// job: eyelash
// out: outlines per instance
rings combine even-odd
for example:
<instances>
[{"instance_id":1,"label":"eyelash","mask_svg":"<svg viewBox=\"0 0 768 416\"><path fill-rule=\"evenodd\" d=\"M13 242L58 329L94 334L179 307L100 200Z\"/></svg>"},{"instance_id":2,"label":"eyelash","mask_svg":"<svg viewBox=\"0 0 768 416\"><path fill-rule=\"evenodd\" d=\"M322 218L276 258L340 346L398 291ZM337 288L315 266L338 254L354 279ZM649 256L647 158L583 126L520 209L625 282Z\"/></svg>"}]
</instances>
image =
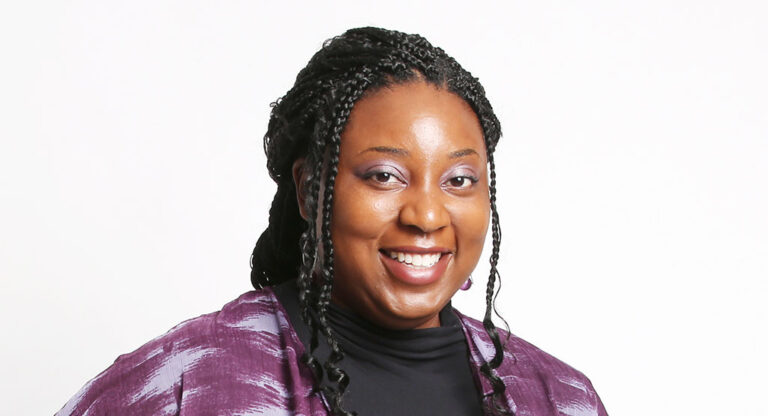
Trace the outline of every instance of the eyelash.
<instances>
[{"instance_id":1,"label":"eyelash","mask_svg":"<svg viewBox=\"0 0 768 416\"><path fill-rule=\"evenodd\" d=\"M470 188L475 184L478 182L478 178L468 175L459 175L448 179L445 183L449 183L453 181L458 179L462 179L470 182L468 186L463 186L459 185L455 186L456 188L461 189L466 189Z\"/></svg>"},{"instance_id":2,"label":"eyelash","mask_svg":"<svg viewBox=\"0 0 768 416\"><path fill-rule=\"evenodd\" d=\"M401 182L403 182L397 175L391 172L378 170L379 171L372 171L364 175L363 179L368 180L372 180L378 183L384 184L385 183L391 183L390 178L393 178ZM378 177L382 175L387 175L387 178L383 181L377 180L377 176Z\"/></svg>"}]
</instances>

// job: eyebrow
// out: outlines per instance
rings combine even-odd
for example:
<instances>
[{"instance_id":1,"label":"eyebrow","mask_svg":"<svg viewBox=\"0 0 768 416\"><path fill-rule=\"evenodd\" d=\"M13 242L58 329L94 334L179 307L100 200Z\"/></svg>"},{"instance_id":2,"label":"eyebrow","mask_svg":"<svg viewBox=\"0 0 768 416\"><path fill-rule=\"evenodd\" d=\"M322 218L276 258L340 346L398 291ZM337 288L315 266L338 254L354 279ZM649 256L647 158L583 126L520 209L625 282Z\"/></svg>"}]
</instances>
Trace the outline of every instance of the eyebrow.
<instances>
[{"instance_id":1,"label":"eyebrow","mask_svg":"<svg viewBox=\"0 0 768 416\"><path fill-rule=\"evenodd\" d=\"M390 154L401 156L408 156L409 152L404 149L385 146L377 146L366 149L359 154L365 153L370 151L375 152ZM449 159L454 159L459 158L464 156L473 155L480 156L475 150L470 148L466 148L450 153Z\"/></svg>"},{"instance_id":2,"label":"eyebrow","mask_svg":"<svg viewBox=\"0 0 768 416\"><path fill-rule=\"evenodd\" d=\"M382 153L392 154L402 156L408 156L409 152L406 150L401 148L397 148L384 146L377 146L366 149L359 154L365 153L370 151Z\"/></svg>"},{"instance_id":3,"label":"eyebrow","mask_svg":"<svg viewBox=\"0 0 768 416\"><path fill-rule=\"evenodd\" d=\"M451 153L448 158L452 159L459 158L464 156L473 155L479 156L479 155L475 150L470 148L466 148L466 149L459 150Z\"/></svg>"}]
</instances>

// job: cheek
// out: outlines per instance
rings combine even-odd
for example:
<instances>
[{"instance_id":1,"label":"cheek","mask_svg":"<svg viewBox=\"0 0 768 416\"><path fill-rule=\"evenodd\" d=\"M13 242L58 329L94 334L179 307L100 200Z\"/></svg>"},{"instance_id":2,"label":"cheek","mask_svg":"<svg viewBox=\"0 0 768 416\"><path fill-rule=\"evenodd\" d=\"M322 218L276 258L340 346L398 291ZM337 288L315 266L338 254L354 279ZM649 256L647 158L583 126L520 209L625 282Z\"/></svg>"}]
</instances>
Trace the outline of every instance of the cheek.
<instances>
[{"instance_id":1,"label":"cheek","mask_svg":"<svg viewBox=\"0 0 768 416\"><path fill-rule=\"evenodd\" d=\"M490 204L486 198L476 198L476 199L464 201L452 207L453 222L457 241L458 249L468 254L472 254L475 258L473 263L477 262L482 251L489 225L490 217Z\"/></svg>"},{"instance_id":2,"label":"cheek","mask_svg":"<svg viewBox=\"0 0 768 416\"><path fill-rule=\"evenodd\" d=\"M358 244L363 240L374 240L382 234L388 224L397 218L397 202L392 198L382 197L381 193L375 194L367 191L363 186L359 186L355 181L343 180L338 180L334 200L333 211L332 230L334 238L334 243L345 244L354 238Z\"/></svg>"}]
</instances>

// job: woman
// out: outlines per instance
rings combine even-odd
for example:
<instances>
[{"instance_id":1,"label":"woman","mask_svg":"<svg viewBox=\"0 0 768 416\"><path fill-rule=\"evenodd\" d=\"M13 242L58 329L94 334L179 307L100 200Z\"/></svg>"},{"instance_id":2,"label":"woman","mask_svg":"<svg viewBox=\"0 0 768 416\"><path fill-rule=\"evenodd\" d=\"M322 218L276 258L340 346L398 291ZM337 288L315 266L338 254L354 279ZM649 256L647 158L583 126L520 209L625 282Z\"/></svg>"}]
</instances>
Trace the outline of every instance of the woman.
<instances>
[{"instance_id":1,"label":"woman","mask_svg":"<svg viewBox=\"0 0 768 416\"><path fill-rule=\"evenodd\" d=\"M270 211L269 225L253 249L251 279L257 290L245 294L219 311L186 322L117 361L80 391L58 414L186 414L418 415L429 414L606 415L604 408L585 376L522 340L496 328L491 319L500 240L493 152L500 136L500 126L479 82L447 55L421 37L374 28L353 29L327 42L297 77L294 87L274 105L265 141L269 173L279 186ZM479 260L489 223L493 238L490 275L485 294L487 308L482 324L451 309L452 294L471 285L470 275Z\"/></svg>"}]
</instances>

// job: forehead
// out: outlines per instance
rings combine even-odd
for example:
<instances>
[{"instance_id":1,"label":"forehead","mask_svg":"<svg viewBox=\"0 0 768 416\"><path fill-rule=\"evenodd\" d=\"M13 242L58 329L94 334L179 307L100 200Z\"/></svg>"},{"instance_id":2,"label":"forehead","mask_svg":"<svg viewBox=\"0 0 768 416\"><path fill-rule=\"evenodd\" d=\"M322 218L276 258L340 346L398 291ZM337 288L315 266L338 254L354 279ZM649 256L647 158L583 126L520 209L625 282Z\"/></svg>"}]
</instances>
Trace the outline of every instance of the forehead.
<instances>
[{"instance_id":1,"label":"forehead","mask_svg":"<svg viewBox=\"0 0 768 416\"><path fill-rule=\"evenodd\" d=\"M378 90L360 99L354 106L342 136L342 152L355 153L376 146L396 147L422 153L447 152L468 148L475 149L480 155L486 155L482 129L475 113L465 101L452 92L423 82L404 83Z\"/></svg>"}]
</instances>

